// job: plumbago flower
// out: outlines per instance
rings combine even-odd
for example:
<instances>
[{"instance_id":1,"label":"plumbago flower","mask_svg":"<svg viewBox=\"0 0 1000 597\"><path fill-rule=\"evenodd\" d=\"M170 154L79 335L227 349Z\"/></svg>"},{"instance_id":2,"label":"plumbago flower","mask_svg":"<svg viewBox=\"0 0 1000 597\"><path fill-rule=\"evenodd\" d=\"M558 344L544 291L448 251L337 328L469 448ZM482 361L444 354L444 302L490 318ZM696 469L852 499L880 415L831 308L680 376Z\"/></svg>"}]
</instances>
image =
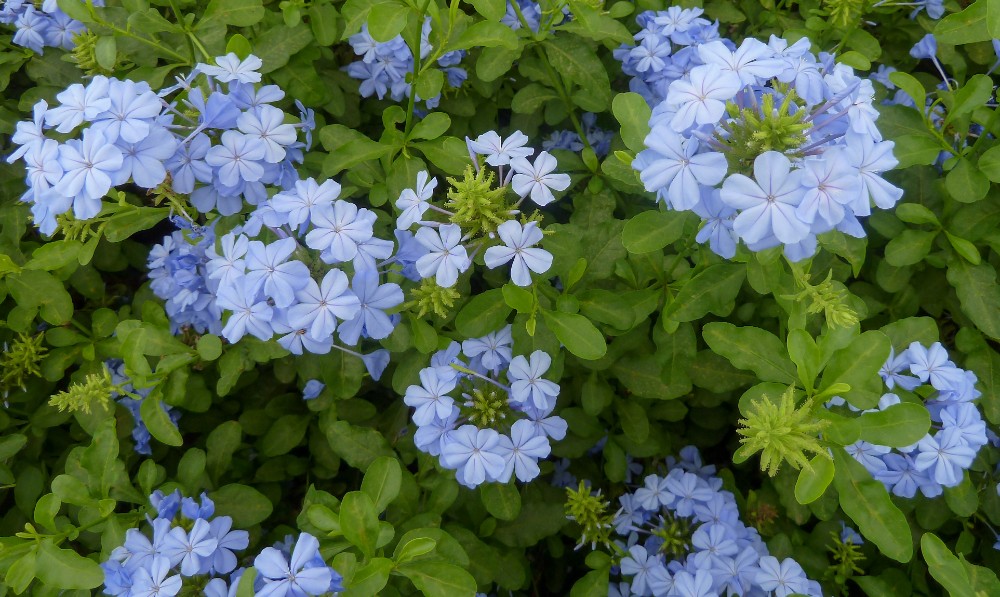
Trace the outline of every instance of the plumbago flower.
<instances>
[{"instance_id":1,"label":"plumbago flower","mask_svg":"<svg viewBox=\"0 0 1000 597\"><path fill-rule=\"evenodd\" d=\"M485 482L507 483L513 476L523 482L532 481L539 473L538 460L547 457L550 451L550 439L560 440L565 436L567 425L561 417L551 415L559 392L559 385L543 377L551 365L550 355L537 350L528 357L519 355L512 358L510 326L481 338L451 343L450 347L433 355L430 366L419 371L420 384L408 386L403 402L413 408L412 420L418 427L413 437L418 449L438 457L442 466L456 471L456 479L465 486L473 488Z\"/></svg>"},{"instance_id":2,"label":"plumbago flower","mask_svg":"<svg viewBox=\"0 0 1000 597\"><path fill-rule=\"evenodd\" d=\"M232 54L216 59L216 65L202 64L174 86L155 93L147 84L96 76L85 85L77 84L57 95L58 106L39 101L32 121L20 124L15 141L21 144L8 161L25 160L29 190L21 199L31 203L36 223L47 235L57 231L71 209L76 219L94 218L104 212L103 196L115 186L129 182L147 189L178 212L172 220L180 229L152 249L149 258L151 289L165 301L173 332L216 333L235 343L249 334L265 342L277 337L280 345L294 354L330 352L334 348L362 358L371 377L378 379L387 365L387 351L379 349L365 355L350 348L364 339L385 339L397 322L384 312L404 302L400 286L385 280L377 262L392 263L397 243L374 236L376 213L340 198L341 186L334 181L300 180L296 168L307 145L297 139L302 130L308 137L315 122L301 106L301 123L291 125L288 114L271 104L285 97L276 85L259 86L261 61L252 55L242 61ZM245 221L217 239L214 231L218 216L230 216L246 212ZM79 137L62 143L45 137L50 128ZM201 215L188 213L192 205Z\"/></svg>"},{"instance_id":3,"label":"plumbago flower","mask_svg":"<svg viewBox=\"0 0 1000 597\"><path fill-rule=\"evenodd\" d=\"M860 441L847 447L847 451L893 494L912 499L918 490L927 498L939 497L945 488L959 486L979 451L988 442L986 424L974 401L982 395L976 388L977 378L973 372L959 368L948 357L947 350L938 342L928 347L915 342L897 355L893 350L879 373L888 390L893 391L883 395L876 408L860 412L883 411L903 402L924 404L929 412L932 430L914 445L896 448ZM853 411L859 411L839 397L835 397L826 406L845 406Z\"/></svg>"},{"instance_id":4,"label":"plumbago flower","mask_svg":"<svg viewBox=\"0 0 1000 597\"><path fill-rule=\"evenodd\" d=\"M701 9L675 9L642 13L637 20L644 28L636 37L639 47L624 46L616 53L626 73L635 76L630 86L653 106L646 146L632 163L646 189L669 209L696 212L710 231L697 237L722 257L731 258L741 240L752 252L782 246L787 257L794 262L814 255L820 234L836 231L858 238L866 235L857 218L870 215L873 203L881 209L893 208L903 192L880 177L882 173L896 166L892 141L884 141L875 124L878 114L873 105L873 85L825 53L811 54L808 38L792 44L773 35L767 43L748 38L739 45L718 36L718 26L700 17ZM649 48L657 48L653 61Z\"/></svg>"},{"instance_id":5,"label":"plumbago flower","mask_svg":"<svg viewBox=\"0 0 1000 597\"><path fill-rule=\"evenodd\" d=\"M385 42L378 42L369 33L367 24L363 24L360 32L347 38L359 59L343 68L349 76L362 82L359 91L363 97L377 96L381 100L387 95L396 103L410 97L413 92L411 83L407 81L407 75L413 72L413 53L400 34ZM459 89L468 77L466 70L458 65L467 53L462 49L441 54L437 53L429 40L432 24L432 17L426 17L421 31L420 48L420 60L425 60L434 52L432 59L442 73L448 89ZM431 98L414 97L428 109L436 108L440 104L441 92Z\"/></svg>"},{"instance_id":6,"label":"plumbago flower","mask_svg":"<svg viewBox=\"0 0 1000 597\"><path fill-rule=\"evenodd\" d=\"M618 558L620 580L612 579L609 593L622 596L677 595L730 595L771 594L783 596L795 594L818 596L823 594L819 583L808 578L800 565L791 558L780 560L770 554L758 531L742 522L734 494L722 488L722 479L715 475L715 466L704 466L697 448L689 446L680 451L680 459L668 458L665 470L647 471L641 486L634 486L618 497L619 509L613 513L608 510L609 503L591 492L586 483L581 483L578 489L568 488L567 515L582 527L581 544L602 545Z\"/></svg>"},{"instance_id":7,"label":"plumbago flower","mask_svg":"<svg viewBox=\"0 0 1000 597\"><path fill-rule=\"evenodd\" d=\"M485 265L492 270L511 263L511 280L518 286L532 285L532 273L545 274L551 266L553 256L538 245L544 237L537 215L526 216L521 212L525 199L542 208L556 200L555 192L566 191L571 181L568 175L556 172L557 160L545 151L528 160L536 151L527 145L528 137L518 130L503 138L494 130L467 141L472 162L462 178L448 178L447 201L440 205L433 202L438 180L425 172L418 173L415 188L403 190L395 204L399 212L396 223L398 235L412 250L401 249L396 260L403 267L402 274L415 281L423 280L417 304L421 313L432 310L439 315L445 316L457 296L452 289L464 273L471 270L476 256L482 254ZM408 231L415 226L419 227L414 235ZM496 171L486 168L483 163L495 167Z\"/></svg>"},{"instance_id":8,"label":"plumbago flower","mask_svg":"<svg viewBox=\"0 0 1000 597\"><path fill-rule=\"evenodd\" d=\"M232 529L232 518L228 516L213 517L216 506L204 492L199 500L182 496L179 490L166 495L157 489L149 498L156 517L147 517L153 538L136 527L126 530L124 544L114 549L107 560L100 565L105 575L104 594L125 597L169 597L194 591L212 597L234 595L245 568L237 568L239 561L236 553L247 549L249 542L248 531ZM252 561L258 572L253 588L255 595L282 595L315 596L342 591L341 575L327 565L318 551L318 539L302 532L289 555L287 546L265 547Z\"/></svg>"}]
</instances>

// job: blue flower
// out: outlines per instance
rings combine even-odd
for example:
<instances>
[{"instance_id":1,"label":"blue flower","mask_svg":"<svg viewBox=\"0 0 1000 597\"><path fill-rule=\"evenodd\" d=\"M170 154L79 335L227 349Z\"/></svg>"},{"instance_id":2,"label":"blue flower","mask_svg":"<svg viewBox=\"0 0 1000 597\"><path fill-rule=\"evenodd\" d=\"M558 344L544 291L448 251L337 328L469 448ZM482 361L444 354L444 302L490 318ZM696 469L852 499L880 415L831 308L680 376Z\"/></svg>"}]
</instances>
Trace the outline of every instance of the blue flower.
<instances>
[{"instance_id":1,"label":"blue flower","mask_svg":"<svg viewBox=\"0 0 1000 597\"><path fill-rule=\"evenodd\" d=\"M287 316L289 325L295 328L305 329L314 340L322 340L332 335L337 326L337 318L344 320L353 319L360 309L358 297L348 289L349 282L347 276L339 269L331 269L324 277L320 286L311 277L307 279L305 287L297 291L298 304L290 307Z\"/></svg>"},{"instance_id":2,"label":"blue flower","mask_svg":"<svg viewBox=\"0 0 1000 597\"><path fill-rule=\"evenodd\" d=\"M457 470L456 479L465 486L474 487L489 479L494 480L499 478L505 469L506 463L500 452L500 435L492 429L479 429L472 425L464 425L448 434L442 442L441 459L446 466Z\"/></svg>"},{"instance_id":3,"label":"blue flower","mask_svg":"<svg viewBox=\"0 0 1000 597\"><path fill-rule=\"evenodd\" d=\"M724 71L715 65L703 65L692 69L689 80L678 80L671 84L666 100L668 104L676 106L676 113L670 121L670 126L677 132L685 131L693 125L713 124L719 121L725 111L726 102L734 97L739 90L743 86L738 75L731 71Z\"/></svg>"},{"instance_id":4,"label":"blue flower","mask_svg":"<svg viewBox=\"0 0 1000 597\"><path fill-rule=\"evenodd\" d=\"M249 241L245 262L247 270L244 280L247 290L253 295L262 289L265 295L272 298L276 307L285 308L294 304L296 300L296 292L306 288L312 278L305 264L296 260L286 261L299 246L293 238L284 238L265 246L261 241Z\"/></svg>"},{"instance_id":5,"label":"blue flower","mask_svg":"<svg viewBox=\"0 0 1000 597\"><path fill-rule=\"evenodd\" d=\"M453 286L456 282L459 274L466 271L471 265L466 249L461 245L462 237L461 227L455 224L440 225L437 230L427 227L420 228L415 235L416 240L428 250L427 254L419 258L416 263L417 269L423 278L435 277L438 285L445 288Z\"/></svg>"},{"instance_id":6,"label":"blue flower","mask_svg":"<svg viewBox=\"0 0 1000 597\"><path fill-rule=\"evenodd\" d=\"M339 337L348 345L355 345L363 332L373 339L387 338L392 332L394 325L384 310L389 309L403 302L404 298L402 291L396 283L379 284L378 275L374 270L367 269L355 273L352 283L352 289L359 299L360 309L357 316L340 324Z\"/></svg>"},{"instance_id":7,"label":"blue flower","mask_svg":"<svg viewBox=\"0 0 1000 597\"><path fill-rule=\"evenodd\" d=\"M242 182L251 182L260 180L264 173L264 167L258 162L264 158L267 151L265 143L260 139L232 130L228 130L223 133L220 144L212 147L205 156L205 162L216 169L221 183L228 186L235 186Z\"/></svg>"},{"instance_id":8,"label":"blue flower","mask_svg":"<svg viewBox=\"0 0 1000 597\"><path fill-rule=\"evenodd\" d=\"M215 61L217 66L200 63L196 66L197 70L221 82L238 81L242 83L260 83L261 75L257 71L263 64L261 59L251 54L245 59L241 61L235 53L229 53L225 56L217 57Z\"/></svg>"},{"instance_id":9,"label":"blue flower","mask_svg":"<svg viewBox=\"0 0 1000 597\"><path fill-rule=\"evenodd\" d=\"M288 223L293 229L310 222L313 215L323 206L332 206L333 202L340 196L341 187L336 181L328 180L319 185L312 177L302 181L295 181L294 190L283 191L271 197L271 205L275 211L287 214L288 218Z\"/></svg>"},{"instance_id":10,"label":"blue flower","mask_svg":"<svg viewBox=\"0 0 1000 597\"><path fill-rule=\"evenodd\" d=\"M757 574L755 580L765 591L774 591L777 597L786 597L791 594L808 592L808 581L800 565L789 557L780 562L774 556L765 556L760 558L759 564L760 570Z\"/></svg>"},{"instance_id":11,"label":"blue flower","mask_svg":"<svg viewBox=\"0 0 1000 597\"><path fill-rule=\"evenodd\" d=\"M132 576L131 597L174 597L180 592L182 585L181 577L177 575L167 577L172 564L164 557L155 557L148 569L144 567L135 570Z\"/></svg>"},{"instance_id":12,"label":"blue flower","mask_svg":"<svg viewBox=\"0 0 1000 597\"><path fill-rule=\"evenodd\" d=\"M181 574L185 576L197 575L202 567L202 558L212 558L219 544L218 538L212 535L210 523L203 519L197 519L189 533L181 527L173 527L164 540L162 550L165 556L170 559L170 565L180 564Z\"/></svg>"},{"instance_id":13,"label":"blue flower","mask_svg":"<svg viewBox=\"0 0 1000 597\"><path fill-rule=\"evenodd\" d=\"M427 171L422 171L417 174L416 189L404 189L394 205L403 212L397 217L397 229L404 230L408 229L422 217L424 212L430 207L429 200L438 183L436 178L429 178Z\"/></svg>"},{"instance_id":14,"label":"blue flower","mask_svg":"<svg viewBox=\"0 0 1000 597\"><path fill-rule=\"evenodd\" d=\"M55 190L68 197L74 197L73 207L74 215L77 219L89 219L95 217L101 210L101 199L112 187L112 177L121 168L123 161L122 152L101 133L91 128L84 131L80 141L73 139L60 147L60 163L64 171L62 180L55 186Z\"/></svg>"},{"instance_id":15,"label":"blue flower","mask_svg":"<svg viewBox=\"0 0 1000 597\"><path fill-rule=\"evenodd\" d=\"M335 574L331 568L324 566L308 566L312 560L318 556L319 541L309 533L301 533L296 543L289 560L278 550L272 547L264 548L254 561L254 565L263 581L263 585L254 593L259 597L299 597L305 595L319 595L327 592Z\"/></svg>"},{"instance_id":16,"label":"blue flower","mask_svg":"<svg viewBox=\"0 0 1000 597\"><path fill-rule=\"evenodd\" d=\"M645 140L646 149L641 152L641 164L640 179L647 191L656 192L658 200L664 200L672 209L687 210L694 208L699 203L700 185L713 186L725 179L728 167L725 156L719 152L698 153L700 143L692 138L686 139L666 126L661 125L652 130Z\"/></svg>"},{"instance_id":17,"label":"blue flower","mask_svg":"<svg viewBox=\"0 0 1000 597\"><path fill-rule=\"evenodd\" d=\"M928 33L910 49L909 53L913 57L919 59L932 59L936 56L937 50L937 43L933 33Z\"/></svg>"},{"instance_id":18,"label":"blue flower","mask_svg":"<svg viewBox=\"0 0 1000 597\"><path fill-rule=\"evenodd\" d=\"M106 95L110 100L110 105L106 110L93 117L91 129L102 132L109 143L116 142L119 138L128 143L138 143L148 135L151 127L163 108L163 103L157 95L150 90L148 84L110 79Z\"/></svg>"},{"instance_id":19,"label":"blue flower","mask_svg":"<svg viewBox=\"0 0 1000 597\"><path fill-rule=\"evenodd\" d=\"M501 483L508 482L512 474L516 475L517 479L523 482L528 482L537 477L540 471L537 460L548 456L551 450L547 437L543 434L538 434L536 429L532 422L523 419L514 422L508 435L500 435L501 442L499 452L506 462L504 470L496 480Z\"/></svg>"},{"instance_id":20,"label":"blue flower","mask_svg":"<svg viewBox=\"0 0 1000 597\"><path fill-rule=\"evenodd\" d=\"M803 190L800 184L801 170L792 171L789 159L779 152L768 151L755 158L754 167L755 181L741 174L733 174L724 181L720 197L728 206L741 210L734 222L734 231L748 243L758 242L773 234L782 243L795 243L804 239L809 233L809 227L796 217L796 208L803 200Z\"/></svg>"},{"instance_id":21,"label":"blue flower","mask_svg":"<svg viewBox=\"0 0 1000 597\"><path fill-rule=\"evenodd\" d=\"M559 393L559 385L542 377L549 368L552 361L551 357L543 351L537 350L530 355L530 361L521 355L515 357L511 360L508 372L508 378L511 382L510 401L517 403L530 401L537 409L545 409L551 407Z\"/></svg>"},{"instance_id":22,"label":"blue flower","mask_svg":"<svg viewBox=\"0 0 1000 597\"><path fill-rule=\"evenodd\" d=\"M512 357L512 326L508 325L498 331L492 332L481 338L466 340L462 342L462 353L471 359L477 359L482 368L488 371L497 371L509 363Z\"/></svg>"},{"instance_id":23,"label":"blue flower","mask_svg":"<svg viewBox=\"0 0 1000 597\"><path fill-rule=\"evenodd\" d=\"M543 234L535 221L529 222L523 226L517 220L510 220L500 225L497 230L497 234L505 245L488 248L484 255L485 264L492 269L513 261L511 273L511 279L517 286L528 286L532 284L530 271L541 274L549 270L553 259L550 253L540 248L531 248L543 239Z\"/></svg>"},{"instance_id":24,"label":"blue flower","mask_svg":"<svg viewBox=\"0 0 1000 597\"><path fill-rule=\"evenodd\" d=\"M368 240L373 237L373 225L376 219L376 213L364 208L359 209L352 203L338 200L331 204L320 204L311 214L313 229L306 236L306 244L311 248L322 251L321 257L328 264L353 260L358 250L358 244Z\"/></svg>"},{"instance_id":25,"label":"blue flower","mask_svg":"<svg viewBox=\"0 0 1000 597\"><path fill-rule=\"evenodd\" d=\"M520 158L525 158L534 152L533 148L525 147L529 137L517 129L505 141L495 130L479 135L475 141L467 140L468 147L471 151L481 155L486 155L486 163L492 166L501 166L510 164L513 159Z\"/></svg>"},{"instance_id":26,"label":"blue flower","mask_svg":"<svg viewBox=\"0 0 1000 597\"><path fill-rule=\"evenodd\" d=\"M970 447L963 439L962 430L957 428L948 428L938 432L935 436L928 435L917 444L918 453L914 461L914 467L919 471L930 470L933 480L945 486L952 487L960 483L963 472L971 465L977 451Z\"/></svg>"},{"instance_id":27,"label":"blue flower","mask_svg":"<svg viewBox=\"0 0 1000 597\"><path fill-rule=\"evenodd\" d=\"M430 424L436 419L445 420L455 410L454 399L447 394L456 388L456 379L452 377L442 378L437 372L439 368L424 368L419 373L421 385L409 385L404 396L405 405L416 408L412 416L414 423L421 427Z\"/></svg>"},{"instance_id":28,"label":"blue flower","mask_svg":"<svg viewBox=\"0 0 1000 597\"><path fill-rule=\"evenodd\" d=\"M307 380L307 382L303 390L303 400L311 400L318 397L325 387L325 384L315 379Z\"/></svg>"},{"instance_id":29,"label":"blue flower","mask_svg":"<svg viewBox=\"0 0 1000 597\"><path fill-rule=\"evenodd\" d=\"M522 157L515 157L510 160L510 165L514 173L511 183L511 187L520 198L529 197L536 205L545 206L555 200L551 190L562 191L569 187L571 180L568 174L560 173L552 173L558 165L556 159L548 153L543 151L535 159L533 163Z\"/></svg>"},{"instance_id":30,"label":"blue flower","mask_svg":"<svg viewBox=\"0 0 1000 597\"><path fill-rule=\"evenodd\" d=\"M265 105L252 110L248 110L238 117L236 124L239 130L253 139L259 139L264 145L265 149L264 160L271 163L277 163L284 159L286 154L285 147L294 143L297 139L297 132L293 124L284 124L285 112L272 106Z\"/></svg>"},{"instance_id":31,"label":"blue flower","mask_svg":"<svg viewBox=\"0 0 1000 597\"><path fill-rule=\"evenodd\" d=\"M219 307L233 312L227 321L222 331L222 335L232 343L238 342L247 332L266 342L272 337L273 333L269 323L273 315L273 309L264 301L255 300L255 294L245 278L238 278L230 285L219 289L217 303Z\"/></svg>"}]
</instances>

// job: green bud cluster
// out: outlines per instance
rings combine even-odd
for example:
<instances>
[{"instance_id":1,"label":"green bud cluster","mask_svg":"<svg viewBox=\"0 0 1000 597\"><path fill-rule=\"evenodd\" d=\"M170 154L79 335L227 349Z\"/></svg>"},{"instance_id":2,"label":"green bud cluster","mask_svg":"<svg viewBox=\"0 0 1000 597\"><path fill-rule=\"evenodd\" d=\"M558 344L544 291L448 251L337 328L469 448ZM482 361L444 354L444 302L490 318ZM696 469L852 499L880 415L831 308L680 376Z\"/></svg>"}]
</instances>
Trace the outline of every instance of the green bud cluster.
<instances>
[{"instance_id":1,"label":"green bud cluster","mask_svg":"<svg viewBox=\"0 0 1000 597\"><path fill-rule=\"evenodd\" d=\"M100 37L91 31L86 31L74 36L74 41L75 45L71 53L72 60L87 76L102 75L111 75L113 71L109 71L100 66L96 56L97 48L97 43Z\"/></svg>"},{"instance_id":2,"label":"green bud cluster","mask_svg":"<svg viewBox=\"0 0 1000 597\"><path fill-rule=\"evenodd\" d=\"M480 428L491 428L501 431L506 431L507 421L511 412L506 393L494 386L473 389L470 393L463 394L467 401L460 407L463 415L473 424Z\"/></svg>"},{"instance_id":3,"label":"green bud cluster","mask_svg":"<svg viewBox=\"0 0 1000 597\"><path fill-rule=\"evenodd\" d=\"M730 171L751 174L755 158L768 151L776 151L791 156L797 156L796 150L807 143L806 133L812 125L804 120L807 111L801 110L791 114L791 109L796 98L794 90L788 89L781 104L775 107L775 94L764 94L759 106L741 108L731 101L727 103L727 113L732 120L723 124L725 134L717 139L729 149L725 152L729 165Z\"/></svg>"},{"instance_id":4,"label":"green bud cluster","mask_svg":"<svg viewBox=\"0 0 1000 597\"><path fill-rule=\"evenodd\" d=\"M511 210L506 200L507 186L494 188L495 174L487 168L474 169L471 165L466 168L463 178L447 178L451 188L447 193L448 201L446 205L454 214L451 218L452 222L461 226L471 237L488 236L496 231L497 227L509 219Z\"/></svg>"},{"instance_id":5,"label":"green bud cluster","mask_svg":"<svg viewBox=\"0 0 1000 597\"><path fill-rule=\"evenodd\" d=\"M97 405L106 410L111 398L111 394L117 390L112 381L109 371L105 368L101 373L87 375L84 382L71 385L68 390L59 393L51 397L49 401L50 405L56 407L61 411L82 412L89 415L92 408Z\"/></svg>"},{"instance_id":6,"label":"green bud cluster","mask_svg":"<svg viewBox=\"0 0 1000 597\"><path fill-rule=\"evenodd\" d=\"M796 271L796 283L804 289L797 294L784 296L784 298L796 301L810 300L806 313L813 314L823 313L826 320L831 327L851 327L859 322L859 317L856 311L847 304L848 296L846 289L832 280L832 269L824 281L817 285L812 285L808 279L808 274Z\"/></svg>"},{"instance_id":7,"label":"green bud cluster","mask_svg":"<svg viewBox=\"0 0 1000 597\"><path fill-rule=\"evenodd\" d=\"M453 287L445 288L437 284L434 278L426 278L420 281L420 286L412 289L410 295L412 300L405 304L405 308L415 311L418 318L423 318L427 313L431 312L442 318L447 318L456 301L461 298L461 293Z\"/></svg>"},{"instance_id":8,"label":"green bud cluster","mask_svg":"<svg viewBox=\"0 0 1000 597\"><path fill-rule=\"evenodd\" d=\"M865 574L863 570L858 564L866 558L859 547L851 541L842 541L838 533L832 531L833 544L827 548L831 553L834 563L828 567L825 573L825 577L842 587L841 592L845 595L850 594L846 583L852 576Z\"/></svg>"},{"instance_id":9,"label":"green bud cluster","mask_svg":"<svg viewBox=\"0 0 1000 597\"><path fill-rule=\"evenodd\" d=\"M761 469L773 477L783 462L787 462L796 469L810 466L807 452L829 456L816 436L830 422L813 417L811 400L806 400L799 409L795 407L794 386L790 386L776 402L769 399L753 400L745 418L740 419L737 433L743 436L740 441L741 446L734 455L735 462L743 462L756 452L761 451Z\"/></svg>"},{"instance_id":10,"label":"green bud cluster","mask_svg":"<svg viewBox=\"0 0 1000 597\"><path fill-rule=\"evenodd\" d=\"M0 390L5 394L14 388L23 387L27 378L41 375L39 365L47 353L47 349L42 345L43 335L32 336L23 333L10 343L4 343L3 352L0 356Z\"/></svg>"},{"instance_id":11,"label":"green bud cluster","mask_svg":"<svg viewBox=\"0 0 1000 597\"><path fill-rule=\"evenodd\" d=\"M566 488L567 496L565 507L567 519L575 521L581 528L581 536L578 546L590 543L593 550L599 544L610 548L611 544L610 534L613 527L614 514L608 511L609 502L601 499L600 491L592 493L584 480L579 482L578 489Z\"/></svg>"},{"instance_id":12,"label":"green bud cluster","mask_svg":"<svg viewBox=\"0 0 1000 597\"><path fill-rule=\"evenodd\" d=\"M687 519L677 517L669 512L663 515L663 522L652 533L664 541L658 550L667 556L667 560L682 559L691 549L691 540L693 533L690 523Z\"/></svg>"}]
</instances>

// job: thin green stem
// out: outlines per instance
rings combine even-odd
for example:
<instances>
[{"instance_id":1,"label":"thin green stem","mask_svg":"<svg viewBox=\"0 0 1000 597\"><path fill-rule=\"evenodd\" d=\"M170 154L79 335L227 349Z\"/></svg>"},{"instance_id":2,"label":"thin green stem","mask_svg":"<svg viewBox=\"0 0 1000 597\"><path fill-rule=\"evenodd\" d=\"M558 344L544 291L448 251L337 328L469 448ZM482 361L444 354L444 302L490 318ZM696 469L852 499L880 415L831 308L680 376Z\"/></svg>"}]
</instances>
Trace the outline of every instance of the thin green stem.
<instances>
[{"instance_id":1,"label":"thin green stem","mask_svg":"<svg viewBox=\"0 0 1000 597\"><path fill-rule=\"evenodd\" d=\"M552 67L539 46L536 45L534 48L539 60L544 66L553 86L563 102L568 112L572 125L586 149L593 150L589 142L580 122L575 113L575 105L570 98L561 78Z\"/></svg>"}]
</instances>

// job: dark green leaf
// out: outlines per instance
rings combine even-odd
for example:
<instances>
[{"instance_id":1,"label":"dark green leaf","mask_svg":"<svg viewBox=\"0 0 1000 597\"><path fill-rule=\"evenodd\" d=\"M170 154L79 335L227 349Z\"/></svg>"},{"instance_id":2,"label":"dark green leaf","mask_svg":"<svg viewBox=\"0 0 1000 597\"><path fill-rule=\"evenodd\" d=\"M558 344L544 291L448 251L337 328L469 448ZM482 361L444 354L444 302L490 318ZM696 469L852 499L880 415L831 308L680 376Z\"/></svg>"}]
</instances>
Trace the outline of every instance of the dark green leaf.
<instances>
[{"instance_id":1,"label":"dark green leaf","mask_svg":"<svg viewBox=\"0 0 1000 597\"><path fill-rule=\"evenodd\" d=\"M361 491L367 494L373 502L377 514L381 514L387 507L399 494L402 482L402 471L398 460L392 457L385 456L375 459L367 469L361 485Z\"/></svg>"},{"instance_id":2,"label":"dark green leaf","mask_svg":"<svg viewBox=\"0 0 1000 597\"><path fill-rule=\"evenodd\" d=\"M785 346L778 338L769 332L755 327L739 327L725 322L712 322L703 327L703 337L709 346L715 353L725 357L737 368L754 371L761 381L770 381L788 384L794 384L797 378L797 371L792 361L788 358Z\"/></svg>"},{"instance_id":3,"label":"dark green leaf","mask_svg":"<svg viewBox=\"0 0 1000 597\"><path fill-rule=\"evenodd\" d=\"M251 487L239 484L228 484L209 494L216 506L216 515L227 515L233 517L233 528L247 528L255 525L265 520L271 515L273 508L271 501L263 494Z\"/></svg>"},{"instance_id":4,"label":"dark green leaf","mask_svg":"<svg viewBox=\"0 0 1000 597\"><path fill-rule=\"evenodd\" d=\"M371 557L374 553L379 532L378 520L373 501L367 494L359 491L353 491L345 494L341 503L340 516L340 526L345 538L360 549L367 557Z\"/></svg>"},{"instance_id":5,"label":"dark green leaf","mask_svg":"<svg viewBox=\"0 0 1000 597\"><path fill-rule=\"evenodd\" d=\"M907 562L912 558L913 546L910 529L905 516L893 503L884 485L880 482L873 479L868 471L841 448L834 448L833 452L836 468L834 483L838 493L841 507L844 511L857 525L863 536L873 542L884 555L900 562Z\"/></svg>"},{"instance_id":6,"label":"dark green leaf","mask_svg":"<svg viewBox=\"0 0 1000 597\"><path fill-rule=\"evenodd\" d=\"M607 350L606 342L602 333L586 318L577 314L565 313L557 311L543 310L542 312L546 325L565 346L568 351L578 357L585 360L594 360L603 357Z\"/></svg>"},{"instance_id":7,"label":"dark green leaf","mask_svg":"<svg viewBox=\"0 0 1000 597\"><path fill-rule=\"evenodd\" d=\"M519 515L521 508L521 497L515 483L486 483L479 486L482 503L490 514L498 519L508 521L515 520Z\"/></svg>"},{"instance_id":8,"label":"dark green leaf","mask_svg":"<svg viewBox=\"0 0 1000 597\"><path fill-rule=\"evenodd\" d=\"M461 334L468 338L476 338L498 330L504 325L512 309L506 304L502 289L493 289L476 296L465 305L455 318L455 326Z\"/></svg>"}]
</instances>

